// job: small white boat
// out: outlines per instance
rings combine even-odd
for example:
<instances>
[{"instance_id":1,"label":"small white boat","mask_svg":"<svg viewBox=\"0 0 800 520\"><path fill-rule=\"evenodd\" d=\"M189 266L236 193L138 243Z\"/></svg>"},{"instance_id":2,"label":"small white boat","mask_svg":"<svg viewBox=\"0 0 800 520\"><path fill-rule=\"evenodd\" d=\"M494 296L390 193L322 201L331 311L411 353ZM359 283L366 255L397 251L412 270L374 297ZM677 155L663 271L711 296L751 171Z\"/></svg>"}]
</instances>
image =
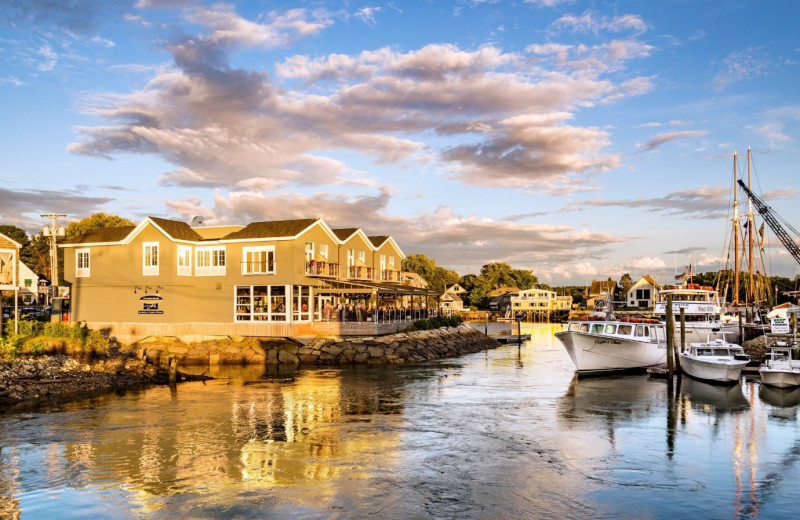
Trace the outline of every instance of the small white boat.
<instances>
[{"instance_id":1,"label":"small white boat","mask_svg":"<svg viewBox=\"0 0 800 520\"><path fill-rule=\"evenodd\" d=\"M666 333L665 326L656 320L639 319L632 321L616 320L610 317L592 321L569 321L566 330L556 333L555 337L561 341L575 366L579 374L598 373L638 369L642 369L663 363L666 358Z\"/></svg>"},{"instance_id":2,"label":"small white boat","mask_svg":"<svg viewBox=\"0 0 800 520\"><path fill-rule=\"evenodd\" d=\"M791 355L793 350L791 346L784 344L778 344L770 348L769 355L759 370L763 384L779 388L788 388L800 386L800 360L792 360Z\"/></svg>"},{"instance_id":3,"label":"small white boat","mask_svg":"<svg viewBox=\"0 0 800 520\"><path fill-rule=\"evenodd\" d=\"M697 379L716 383L731 384L738 382L743 368L748 364L750 358L739 345L727 342L722 338L700 343L691 343L688 349L680 354L681 370L688 375Z\"/></svg>"}]
</instances>

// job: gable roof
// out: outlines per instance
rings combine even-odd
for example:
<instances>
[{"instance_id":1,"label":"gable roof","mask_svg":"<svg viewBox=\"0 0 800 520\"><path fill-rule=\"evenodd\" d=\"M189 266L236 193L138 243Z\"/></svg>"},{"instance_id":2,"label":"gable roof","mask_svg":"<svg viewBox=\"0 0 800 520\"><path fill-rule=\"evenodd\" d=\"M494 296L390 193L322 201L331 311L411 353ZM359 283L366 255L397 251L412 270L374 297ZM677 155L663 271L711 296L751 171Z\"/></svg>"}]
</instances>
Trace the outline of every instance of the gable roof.
<instances>
[{"instance_id":1,"label":"gable roof","mask_svg":"<svg viewBox=\"0 0 800 520\"><path fill-rule=\"evenodd\" d=\"M359 228L340 228L336 229L332 229L332 231L341 241L345 241L349 238L359 230Z\"/></svg>"},{"instance_id":2,"label":"gable roof","mask_svg":"<svg viewBox=\"0 0 800 520\"><path fill-rule=\"evenodd\" d=\"M70 238L58 245L75 244L118 242L124 240L137 226L122 226L120 227L114 227L100 228L78 236Z\"/></svg>"},{"instance_id":3,"label":"gable roof","mask_svg":"<svg viewBox=\"0 0 800 520\"><path fill-rule=\"evenodd\" d=\"M504 286L497 289L490 291L487 295L488 297L493 298L509 295L514 295L519 294L519 289L515 287Z\"/></svg>"},{"instance_id":4,"label":"gable roof","mask_svg":"<svg viewBox=\"0 0 800 520\"><path fill-rule=\"evenodd\" d=\"M19 243L7 236L1 233L0 234L0 238L2 238L8 241L16 246L16 248L20 249L23 247Z\"/></svg>"},{"instance_id":5,"label":"gable roof","mask_svg":"<svg viewBox=\"0 0 800 520\"><path fill-rule=\"evenodd\" d=\"M589 290L589 296L597 296L604 293L610 294L613 293L617 285L616 281L601 281L593 280Z\"/></svg>"},{"instance_id":6,"label":"gable roof","mask_svg":"<svg viewBox=\"0 0 800 520\"><path fill-rule=\"evenodd\" d=\"M292 237L299 234L321 219L316 218L310 219L300 219L258 222L251 223L239 230L229 234L222 238L223 240L251 239L285 237Z\"/></svg>"},{"instance_id":7,"label":"gable roof","mask_svg":"<svg viewBox=\"0 0 800 520\"><path fill-rule=\"evenodd\" d=\"M390 237L389 235L383 235L379 236L368 236L369 239L375 247L375 248L379 248L383 243L387 241Z\"/></svg>"},{"instance_id":8,"label":"gable roof","mask_svg":"<svg viewBox=\"0 0 800 520\"><path fill-rule=\"evenodd\" d=\"M168 236L168 237L176 240L197 241L202 241L203 237L201 236L188 225L184 222L165 219L154 217L148 217L151 221L165 232Z\"/></svg>"}]
</instances>

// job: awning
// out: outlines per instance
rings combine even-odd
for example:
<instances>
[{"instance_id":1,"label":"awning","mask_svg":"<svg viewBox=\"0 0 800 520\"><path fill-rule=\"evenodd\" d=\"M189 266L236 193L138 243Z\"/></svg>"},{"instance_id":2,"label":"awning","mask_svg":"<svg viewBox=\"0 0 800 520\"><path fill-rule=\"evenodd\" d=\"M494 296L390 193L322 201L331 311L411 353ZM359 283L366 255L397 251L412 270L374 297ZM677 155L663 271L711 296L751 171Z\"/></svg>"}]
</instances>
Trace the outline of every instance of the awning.
<instances>
[{"instance_id":1,"label":"awning","mask_svg":"<svg viewBox=\"0 0 800 520\"><path fill-rule=\"evenodd\" d=\"M380 294L423 296L438 296L437 292L424 288L414 287L405 285L356 280L341 281L339 280L324 280L329 287L321 287L316 290L317 293L334 292L339 293L343 292L364 293L371 293L376 292Z\"/></svg>"}]
</instances>

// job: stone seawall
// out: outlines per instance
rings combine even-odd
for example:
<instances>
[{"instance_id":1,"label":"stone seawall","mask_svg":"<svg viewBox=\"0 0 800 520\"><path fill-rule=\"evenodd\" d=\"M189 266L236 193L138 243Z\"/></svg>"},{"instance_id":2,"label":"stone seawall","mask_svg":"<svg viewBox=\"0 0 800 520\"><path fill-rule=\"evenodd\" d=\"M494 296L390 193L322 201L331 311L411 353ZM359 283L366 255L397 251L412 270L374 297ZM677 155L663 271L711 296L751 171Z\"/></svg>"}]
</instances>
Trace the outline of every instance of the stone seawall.
<instances>
[{"instance_id":1,"label":"stone seawall","mask_svg":"<svg viewBox=\"0 0 800 520\"><path fill-rule=\"evenodd\" d=\"M150 338L127 347L153 362L163 362L165 358L175 358L180 365L237 364L287 364L322 365L377 364L415 362L462 355L497 347L499 343L467 325L453 328L408 332L377 336L334 338L318 337L306 346L290 340L263 338L223 338L194 343L184 343L174 338Z\"/></svg>"}]
</instances>

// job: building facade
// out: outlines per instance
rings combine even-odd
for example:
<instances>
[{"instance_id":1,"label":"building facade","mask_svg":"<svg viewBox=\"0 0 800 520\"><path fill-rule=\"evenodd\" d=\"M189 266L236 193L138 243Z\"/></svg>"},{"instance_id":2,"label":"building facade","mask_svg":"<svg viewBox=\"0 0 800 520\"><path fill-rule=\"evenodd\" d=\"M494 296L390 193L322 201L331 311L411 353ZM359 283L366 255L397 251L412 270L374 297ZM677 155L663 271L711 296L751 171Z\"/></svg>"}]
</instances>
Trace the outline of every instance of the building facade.
<instances>
[{"instance_id":1,"label":"building facade","mask_svg":"<svg viewBox=\"0 0 800 520\"><path fill-rule=\"evenodd\" d=\"M535 288L526 290L520 291L518 295L511 297L511 309L514 314L524 314L534 320L539 319L543 320L548 319L555 315L563 315L568 314L572 304L572 296L560 296L555 292L550 290Z\"/></svg>"},{"instance_id":2,"label":"building facade","mask_svg":"<svg viewBox=\"0 0 800 520\"><path fill-rule=\"evenodd\" d=\"M650 275L644 275L628 290L626 297L628 307L636 307L644 309L653 309L657 300L659 285Z\"/></svg>"},{"instance_id":3,"label":"building facade","mask_svg":"<svg viewBox=\"0 0 800 520\"><path fill-rule=\"evenodd\" d=\"M71 319L107 328L122 336L159 335L160 331L172 331L174 335L225 335L292 336L315 333L309 324L347 321L348 305L360 311L353 319L367 319L366 312L370 299L381 293L402 292L399 267L404 254L391 237L370 239L360 229L332 230L321 218L250 223L245 226L192 227L184 222L148 217L135 227L105 228L69 240L60 245L64 251L64 279L71 288Z\"/></svg>"}]
</instances>

